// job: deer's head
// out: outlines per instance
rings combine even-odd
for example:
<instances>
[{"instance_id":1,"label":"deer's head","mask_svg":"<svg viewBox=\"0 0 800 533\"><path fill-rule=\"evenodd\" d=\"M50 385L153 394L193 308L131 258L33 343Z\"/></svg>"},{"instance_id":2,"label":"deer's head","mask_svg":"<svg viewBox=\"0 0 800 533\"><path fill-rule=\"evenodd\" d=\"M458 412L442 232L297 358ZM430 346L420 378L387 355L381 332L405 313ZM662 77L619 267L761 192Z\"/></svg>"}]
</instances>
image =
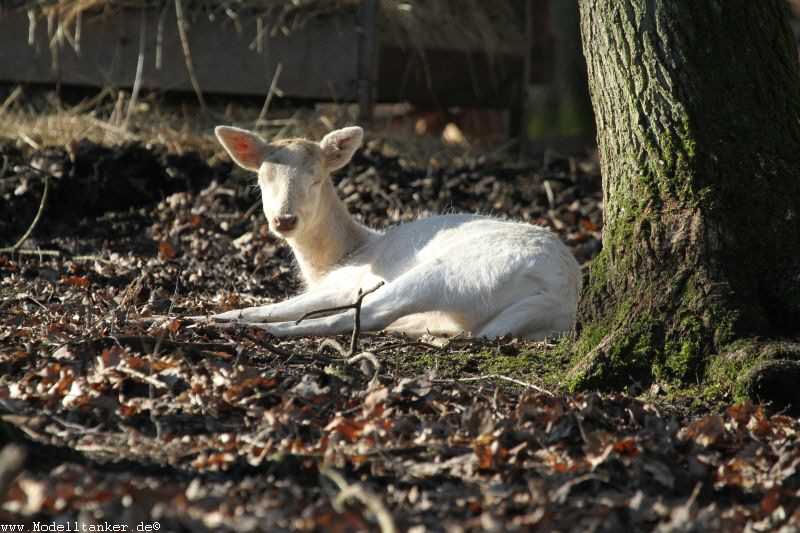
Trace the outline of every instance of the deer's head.
<instances>
[{"instance_id":1,"label":"deer's head","mask_svg":"<svg viewBox=\"0 0 800 533\"><path fill-rule=\"evenodd\" d=\"M328 133L319 143L302 139L279 140L268 143L254 132L227 126L218 126L215 130L216 136L235 162L241 167L258 173L258 182L262 196L263 209L271 230L282 237L287 238L300 234L307 228L317 223L320 218L325 188L331 188L330 173L346 165L363 140L363 130L359 127L348 127Z\"/></svg>"}]
</instances>

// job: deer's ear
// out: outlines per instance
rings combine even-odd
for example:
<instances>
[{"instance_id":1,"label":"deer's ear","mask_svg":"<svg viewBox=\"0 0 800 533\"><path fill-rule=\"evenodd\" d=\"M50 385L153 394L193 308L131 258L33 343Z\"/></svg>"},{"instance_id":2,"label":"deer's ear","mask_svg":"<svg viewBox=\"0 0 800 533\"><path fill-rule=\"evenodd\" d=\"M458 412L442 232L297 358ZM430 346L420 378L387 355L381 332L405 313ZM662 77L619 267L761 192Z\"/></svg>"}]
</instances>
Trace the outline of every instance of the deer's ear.
<instances>
[{"instance_id":1,"label":"deer's ear","mask_svg":"<svg viewBox=\"0 0 800 533\"><path fill-rule=\"evenodd\" d=\"M246 169L256 171L258 170L266 155L268 147L267 143L259 136L253 132L237 128L225 126L217 126L215 129L215 134L222 145L238 165Z\"/></svg>"},{"instance_id":2,"label":"deer's ear","mask_svg":"<svg viewBox=\"0 0 800 533\"><path fill-rule=\"evenodd\" d=\"M325 158L326 166L326 170L329 172L340 169L348 163L356 150L361 144L363 137L363 130L359 127L355 126L345 128L331 132L324 137L320 143Z\"/></svg>"}]
</instances>

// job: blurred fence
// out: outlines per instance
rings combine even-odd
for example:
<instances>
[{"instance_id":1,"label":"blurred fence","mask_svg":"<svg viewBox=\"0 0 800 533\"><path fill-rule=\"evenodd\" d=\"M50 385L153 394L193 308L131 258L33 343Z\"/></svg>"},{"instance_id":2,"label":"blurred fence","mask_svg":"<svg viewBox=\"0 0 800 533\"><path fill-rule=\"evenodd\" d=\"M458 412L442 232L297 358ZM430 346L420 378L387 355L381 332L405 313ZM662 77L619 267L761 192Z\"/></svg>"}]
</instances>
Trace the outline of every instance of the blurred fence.
<instances>
[{"instance_id":1,"label":"blurred fence","mask_svg":"<svg viewBox=\"0 0 800 533\"><path fill-rule=\"evenodd\" d=\"M212 0L129 1L111 0L72 0L68 2L41 1L20 3L0 13L0 81L29 82L197 92L200 99L206 93L265 95L271 90L280 96L318 101L359 102L361 119L368 120L375 102L406 102L427 108L482 107L510 109L510 128L520 132L528 82L544 82L550 78L552 52L547 0L509 0L505 2L481 2L477 0L444 0L437 2L384 0L294 1L253 2Z\"/></svg>"}]
</instances>

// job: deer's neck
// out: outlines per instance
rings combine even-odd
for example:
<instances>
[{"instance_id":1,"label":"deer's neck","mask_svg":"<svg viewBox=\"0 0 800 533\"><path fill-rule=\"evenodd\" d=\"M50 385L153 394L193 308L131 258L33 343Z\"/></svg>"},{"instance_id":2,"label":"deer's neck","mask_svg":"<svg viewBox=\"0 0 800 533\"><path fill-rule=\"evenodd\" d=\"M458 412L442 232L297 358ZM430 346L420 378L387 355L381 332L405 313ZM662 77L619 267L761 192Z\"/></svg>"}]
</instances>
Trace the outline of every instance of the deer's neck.
<instances>
[{"instance_id":1,"label":"deer's neck","mask_svg":"<svg viewBox=\"0 0 800 533\"><path fill-rule=\"evenodd\" d=\"M313 288L320 283L327 273L346 262L352 252L363 245L375 232L360 224L352 218L345 205L338 197L332 184L326 183L323 190L317 217L301 234L287 240L293 251L304 280L309 287Z\"/></svg>"}]
</instances>

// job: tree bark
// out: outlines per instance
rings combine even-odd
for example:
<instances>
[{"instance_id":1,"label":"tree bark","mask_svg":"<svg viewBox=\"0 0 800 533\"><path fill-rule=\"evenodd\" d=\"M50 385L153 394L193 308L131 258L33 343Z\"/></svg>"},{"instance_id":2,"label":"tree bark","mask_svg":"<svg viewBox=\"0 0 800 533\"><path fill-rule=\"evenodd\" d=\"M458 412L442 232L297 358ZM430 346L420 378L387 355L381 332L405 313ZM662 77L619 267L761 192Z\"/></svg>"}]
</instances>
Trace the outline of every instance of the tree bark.
<instances>
[{"instance_id":1,"label":"tree bark","mask_svg":"<svg viewBox=\"0 0 800 533\"><path fill-rule=\"evenodd\" d=\"M576 360L567 381L574 388L618 388L661 380L703 384L718 392L754 390L744 385L755 365L770 366L768 360L796 359L794 348L774 350L766 339L796 339L800 330L800 70L786 0L580 0L582 33L603 173L604 205L603 250L592 265L578 314Z\"/></svg>"}]
</instances>

